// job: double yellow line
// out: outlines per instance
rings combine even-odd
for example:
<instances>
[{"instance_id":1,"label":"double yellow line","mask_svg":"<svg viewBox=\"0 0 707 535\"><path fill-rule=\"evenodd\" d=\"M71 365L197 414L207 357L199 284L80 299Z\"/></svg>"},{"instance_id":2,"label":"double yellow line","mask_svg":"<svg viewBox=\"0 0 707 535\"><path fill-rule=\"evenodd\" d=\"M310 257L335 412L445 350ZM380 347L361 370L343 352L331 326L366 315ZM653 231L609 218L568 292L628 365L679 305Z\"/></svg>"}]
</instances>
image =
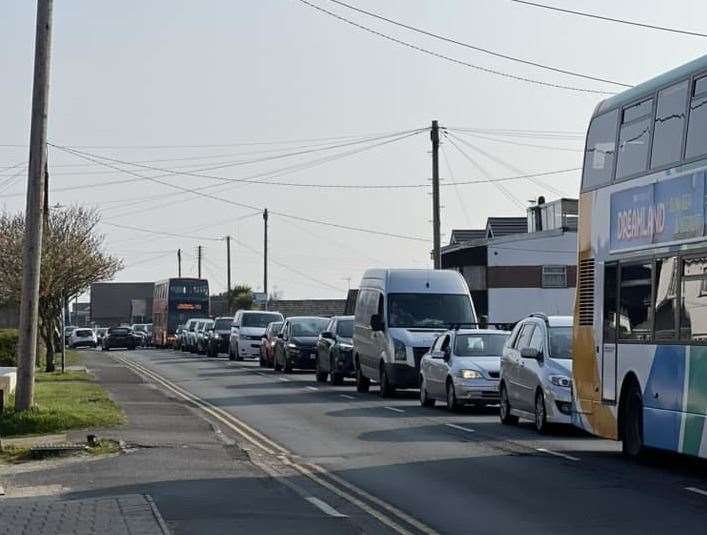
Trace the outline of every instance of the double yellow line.
<instances>
[{"instance_id":1,"label":"double yellow line","mask_svg":"<svg viewBox=\"0 0 707 535\"><path fill-rule=\"evenodd\" d=\"M321 467L312 463L303 463L293 460L292 453L233 415L186 390L146 367L123 356L115 356L116 359L139 375L149 379L191 404L236 433L262 452L275 458L282 463L370 515L401 535L413 535L418 532L427 535L439 535L436 531L392 505L376 497ZM279 477L274 472L268 471L273 477Z\"/></svg>"}]
</instances>

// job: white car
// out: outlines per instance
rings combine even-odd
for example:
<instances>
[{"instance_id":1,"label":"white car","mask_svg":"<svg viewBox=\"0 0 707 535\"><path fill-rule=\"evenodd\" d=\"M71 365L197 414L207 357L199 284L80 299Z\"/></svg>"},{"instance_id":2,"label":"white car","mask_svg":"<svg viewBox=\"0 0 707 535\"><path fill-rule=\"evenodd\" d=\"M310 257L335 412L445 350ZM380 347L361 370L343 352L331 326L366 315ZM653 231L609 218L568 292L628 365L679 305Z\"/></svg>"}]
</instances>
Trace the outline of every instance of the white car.
<instances>
[{"instance_id":1,"label":"white car","mask_svg":"<svg viewBox=\"0 0 707 535\"><path fill-rule=\"evenodd\" d=\"M96 348L98 344L96 333L92 329L86 328L75 328L69 338L69 348L88 347Z\"/></svg>"},{"instance_id":2,"label":"white car","mask_svg":"<svg viewBox=\"0 0 707 535\"><path fill-rule=\"evenodd\" d=\"M230 360L242 360L245 358L259 358L262 338L268 325L273 322L280 322L284 321L283 315L278 312L260 311L238 310L235 315L231 327L228 352Z\"/></svg>"},{"instance_id":3,"label":"white car","mask_svg":"<svg viewBox=\"0 0 707 535\"><path fill-rule=\"evenodd\" d=\"M500 417L503 424L516 424L519 417L533 421L538 432L545 433L548 423L571 424L572 406L572 316L549 316L542 314L533 314L518 323L512 332L505 347L501 361L500 388Z\"/></svg>"},{"instance_id":4,"label":"white car","mask_svg":"<svg viewBox=\"0 0 707 535\"><path fill-rule=\"evenodd\" d=\"M420 368L420 404L425 407L434 407L436 400L445 401L449 410L453 411L465 404L471 404L482 407L488 404L499 403L499 383L500 361L505 343L510 333L508 331L484 329L459 329L449 331L439 336L428 353L423 356Z\"/></svg>"}]
</instances>

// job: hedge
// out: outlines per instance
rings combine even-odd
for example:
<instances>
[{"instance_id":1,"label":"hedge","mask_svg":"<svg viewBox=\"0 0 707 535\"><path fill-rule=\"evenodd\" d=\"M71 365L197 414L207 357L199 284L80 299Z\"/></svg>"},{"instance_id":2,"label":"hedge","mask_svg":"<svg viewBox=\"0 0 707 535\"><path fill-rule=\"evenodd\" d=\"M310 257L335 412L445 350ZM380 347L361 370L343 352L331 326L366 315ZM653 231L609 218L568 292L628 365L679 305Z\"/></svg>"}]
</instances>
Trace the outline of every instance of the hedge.
<instances>
[{"instance_id":1,"label":"hedge","mask_svg":"<svg viewBox=\"0 0 707 535\"><path fill-rule=\"evenodd\" d=\"M17 364L16 352L18 340L18 331L15 329L0 329L0 366L16 366Z\"/></svg>"}]
</instances>

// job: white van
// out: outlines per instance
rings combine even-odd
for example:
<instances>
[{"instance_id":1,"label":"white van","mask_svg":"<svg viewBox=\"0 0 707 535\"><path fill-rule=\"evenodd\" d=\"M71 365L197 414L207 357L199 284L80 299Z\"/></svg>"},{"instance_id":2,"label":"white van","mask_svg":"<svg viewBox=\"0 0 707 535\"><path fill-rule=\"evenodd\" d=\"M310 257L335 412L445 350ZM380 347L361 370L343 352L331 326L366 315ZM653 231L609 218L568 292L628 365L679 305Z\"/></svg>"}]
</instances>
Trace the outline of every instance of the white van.
<instances>
[{"instance_id":1,"label":"white van","mask_svg":"<svg viewBox=\"0 0 707 535\"><path fill-rule=\"evenodd\" d=\"M228 353L230 360L242 360L245 358L258 358L260 355L261 340L267 326L270 322L279 322L283 321L283 316L278 312L243 310L238 310L235 315L231 327Z\"/></svg>"},{"instance_id":2,"label":"white van","mask_svg":"<svg viewBox=\"0 0 707 535\"><path fill-rule=\"evenodd\" d=\"M467 284L459 272L447 270L413 269L369 269L364 273L356 302L353 338L353 350L358 392L368 392L371 379L380 382L382 396L391 396L397 388L419 388L419 369L422 356L427 352L438 335L457 323L471 326L476 323L476 315Z\"/></svg>"}]
</instances>

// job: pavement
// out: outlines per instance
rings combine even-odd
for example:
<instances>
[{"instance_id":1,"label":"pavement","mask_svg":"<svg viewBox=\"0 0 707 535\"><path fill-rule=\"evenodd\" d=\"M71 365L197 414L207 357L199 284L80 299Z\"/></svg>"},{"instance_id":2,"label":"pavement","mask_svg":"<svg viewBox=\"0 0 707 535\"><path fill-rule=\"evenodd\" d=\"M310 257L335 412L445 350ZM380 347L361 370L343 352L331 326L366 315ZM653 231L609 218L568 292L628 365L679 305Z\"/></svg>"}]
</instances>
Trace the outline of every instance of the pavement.
<instances>
[{"instance_id":1,"label":"pavement","mask_svg":"<svg viewBox=\"0 0 707 535\"><path fill-rule=\"evenodd\" d=\"M319 496L336 510L358 520L355 526L364 532L378 533L376 526L361 524L363 516L378 516L388 528L399 533L471 533L576 534L707 533L707 462L660 453L641 465L623 459L617 442L594 438L572 428L555 428L547 435L538 435L529 421L513 427L501 425L495 408L449 413L444 408L421 408L415 392L401 392L393 399L380 399L374 386L369 394L358 394L350 381L339 387L316 383L312 373L283 374L259 368L255 362L230 362L224 358L213 359L176 352L156 350L124 353L125 363L200 410L215 417L245 443L253 455L268 449L300 470L310 468L326 487Z\"/></svg>"},{"instance_id":2,"label":"pavement","mask_svg":"<svg viewBox=\"0 0 707 535\"><path fill-rule=\"evenodd\" d=\"M146 381L114 358L122 353L85 351L86 366L127 414L128 424L117 428L90 430L102 437L125 441L126 453L93 459L71 458L0 467L0 486L4 487L5 497L0 497L0 533L51 535L55 533L161 533L163 529L175 534L270 533L391 533L388 528L366 515L344 515L330 505L331 500L309 480L283 466L277 459L253 461L251 453L233 436L193 406ZM144 516L128 522L124 501L142 500L151 503L153 526ZM69 441L85 439L86 430L67 433ZM151 351L143 351L144 358L151 358ZM115 531L105 531L98 526L107 526ZM128 526L120 532L121 523ZM62 517L65 524L56 523Z\"/></svg>"}]
</instances>

